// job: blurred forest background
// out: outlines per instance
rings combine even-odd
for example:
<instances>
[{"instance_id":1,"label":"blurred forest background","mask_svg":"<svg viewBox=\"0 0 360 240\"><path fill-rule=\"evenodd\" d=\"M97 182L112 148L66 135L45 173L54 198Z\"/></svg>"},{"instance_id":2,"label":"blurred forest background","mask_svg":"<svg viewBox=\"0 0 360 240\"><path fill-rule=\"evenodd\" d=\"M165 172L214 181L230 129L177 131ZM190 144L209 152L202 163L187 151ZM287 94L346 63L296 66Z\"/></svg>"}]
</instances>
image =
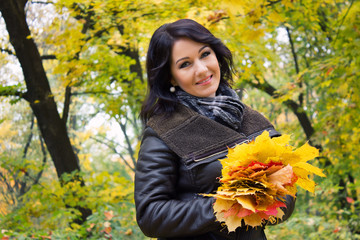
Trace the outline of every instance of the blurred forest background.
<instances>
[{"instance_id":1,"label":"blurred forest background","mask_svg":"<svg viewBox=\"0 0 360 240\"><path fill-rule=\"evenodd\" d=\"M230 48L234 55L237 74L235 87L243 101L268 117L281 132L292 135L294 145L299 146L307 141L321 150L321 156L310 163L324 169L328 178L315 178L317 185L315 195L299 190L296 209L290 220L285 223L265 228L269 239L360 239L360 79L360 1L334 0L231 0L224 1L180 0L0 0L0 235L0 239L147 239L136 226L133 197L133 176L142 129L138 116L140 106L146 92L145 56L149 40L154 30L162 24L182 18L191 18L206 26Z\"/></svg>"}]
</instances>

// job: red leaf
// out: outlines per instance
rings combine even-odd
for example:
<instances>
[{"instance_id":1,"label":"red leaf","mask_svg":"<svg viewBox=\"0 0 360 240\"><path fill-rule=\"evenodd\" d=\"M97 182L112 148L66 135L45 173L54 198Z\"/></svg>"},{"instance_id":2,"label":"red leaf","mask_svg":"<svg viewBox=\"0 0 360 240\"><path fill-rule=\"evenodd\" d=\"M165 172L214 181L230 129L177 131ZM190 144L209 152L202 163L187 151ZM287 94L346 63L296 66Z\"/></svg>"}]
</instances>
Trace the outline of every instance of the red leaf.
<instances>
[{"instance_id":1,"label":"red leaf","mask_svg":"<svg viewBox=\"0 0 360 240\"><path fill-rule=\"evenodd\" d=\"M241 208L238 213L237 215L239 218L243 218L244 217L252 214L253 212L250 210L243 208Z\"/></svg>"},{"instance_id":2,"label":"red leaf","mask_svg":"<svg viewBox=\"0 0 360 240\"><path fill-rule=\"evenodd\" d=\"M286 204L280 201L276 202L273 204L267 207L266 211L264 211L265 214L275 216L278 212L277 208L282 207L286 207Z\"/></svg>"},{"instance_id":3,"label":"red leaf","mask_svg":"<svg viewBox=\"0 0 360 240\"><path fill-rule=\"evenodd\" d=\"M225 211L224 212L224 217L226 218L230 216L234 216L238 213L241 208L242 210L242 206L240 204L234 203L236 204L233 204L231 208L229 210Z\"/></svg>"},{"instance_id":4,"label":"red leaf","mask_svg":"<svg viewBox=\"0 0 360 240\"><path fill-rule=\"evenodd\" d=\"M327 70L326 75L327 76L335 69L331 67Z\"/></svg>"}]
</instances>

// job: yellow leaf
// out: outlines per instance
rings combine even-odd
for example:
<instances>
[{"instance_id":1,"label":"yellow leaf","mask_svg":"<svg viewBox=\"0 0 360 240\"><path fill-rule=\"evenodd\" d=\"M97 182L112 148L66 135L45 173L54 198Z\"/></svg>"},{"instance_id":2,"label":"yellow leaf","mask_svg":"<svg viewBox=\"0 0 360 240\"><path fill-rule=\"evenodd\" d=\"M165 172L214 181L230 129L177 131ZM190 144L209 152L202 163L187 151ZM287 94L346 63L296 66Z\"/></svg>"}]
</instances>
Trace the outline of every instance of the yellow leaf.
<instances>
[{"instance_id":1,"label":"yellow leaf","mask_svg":"<svg viewBox=\"0 0 360 240\"><path fill-rule=\"evenodd\" d=\"M318 156L319 154L319 150L311 146L307 143L305 144L299 148L297 148L294 152L294 154L298 154L300 157L302 159L300 160L305 162L314 158Z\"/></svg>"},{"instance_id":2,"label":"yellow leaf","mask_svg":"<svg viewBox=\"0 0 360 240\"><path fill-rule=\"evenodd\" d=\"M229 231L235 231L237 227L241 226L242 224L242 218L240 218L236 216L230 216L226 218L226 225ZM261 224L261 221L260 222Z\"/></svg>"},{"instance_id":3,"label":"yellow leaf","mask_svg":"<svg viewBox=\"0 0 360 240\"><path fill-rule=\"evenodd\" d=\"M217 198L213 206L214 212L218 212L220 213L221 211L225 211L229 210L234 203L236 203L236 201L226 200L219 198Z\"/></svg>"},{"instance_id":4,"label":"yellow leaf","mask_svg":"<svg viewBox=\"0 0 360 240\"><path fill-rule=\"evenodd\" d=\"M302 178L307 178L308 174L309 174L307 170L303 168L301 168L294 166L293 169L294 172L297 177Z\"/></svg>"},{"instance_id":5,"label":"yellow leaf","mask_svg":"<svg viewBox=\"0 0 360 240\"><path fill-rule=\"evenodd\" d=\"M251 214L251 215L244 217L245 224L250 226L255 227L261 225L262 219L259 215L255 214Z\"/></svg>"},{"instance_id":6,"label":"yellow leaf","mask_svg":"<svg viewBox=\"0 0 360 240\"><path fill-rule=\"evenodd\" d=\"M285 23L284 26L290 29L294 29L293 28L289 23Z\"/></svg>"},{"instance_id":7,"label":"yellow leaf","mask_svg":"<svg viewBox=\"0 0 360 240\"><path fill-rule=\"evenodd\" d=\"M322 169L316 167L311 165L311 164L304 162L299 162L295 164L292 166L302 168L307 171L315 174L322 177L326 177L326 176L322 171Z\"/></svg>"},{"instance_id":8,"label":"yellow leaf","mask_svg":"<svg viewBox=\"0 0 360 240\"><path fill-rule=\"evenodd\" d=\"M274 22L275 23L281 23L285 21L285 18L277 13L277 12L274 11L272 12L268 15L268 19Z\"/></svg>"},{"instance_id":9,"label":"yellow leaf","mask_svg":"<svg viewBox=\"0 0 360 240\"><path fill-rule=\"evenodd\" d=\"M277 208L278 212L276 216L274 216L281 219L284 215L283 209L282 211L279 207L278 210Z\"/></svg>"},{"instance_id":10,"label":"yellow leaf","mask_svg":"<svg viewBox=\"0 0 360 240\"><path fill-rule=\"evenodd\" d=\"M312 193L314 193L315 187L315 182L309 179L299 178L296 183L301 187L306 190Z\"/></svg>"},{"instance_id":11,"label":"yellow leaf","mask_svg":"<svg viewBox=\"0 0 360 240\"><path fill-rule=\"evenodd\" d=\"M254 212L256 211L256 204L255 200L253 196L237 196L236 199L238 203L242 205L242 207L250 210Z\"/></svg>"},{"instance_id":12,"label":"yellow leaf","mask_svg":"<svg viewBox=\"0 0 360 240\"><path fill-rule=\"evenodd\" d=\"M236 14L244 15L246 14L243 3L242 5L241 2L242 1L227 0L222 3L222 4L227 10L232 15L238 15Z\"/></svg>"},{"instance_id":13,"label":"yellow leaf","mask_svg":"<svg viewBox=\"0 0 360 240\"><path fill-rule=\"evenodd\" d=\"M293 9L294 7L294 6L292 2L292 0L283 0L282 2L283 4L286 8L287 10L288 8Z\"/></svg>"},{"instance_id":14,"label":"yellow leaf","mask_svg":"<svg viewBox=\"0 0 360 240\"><path fill-rule=\"evenodd\" d=\"M272 139L273 142L279 145L286 146L290 141L290 135L285 134L283 135L279 136L281 137L276 137Z\"/></svg>"}]
</instances>

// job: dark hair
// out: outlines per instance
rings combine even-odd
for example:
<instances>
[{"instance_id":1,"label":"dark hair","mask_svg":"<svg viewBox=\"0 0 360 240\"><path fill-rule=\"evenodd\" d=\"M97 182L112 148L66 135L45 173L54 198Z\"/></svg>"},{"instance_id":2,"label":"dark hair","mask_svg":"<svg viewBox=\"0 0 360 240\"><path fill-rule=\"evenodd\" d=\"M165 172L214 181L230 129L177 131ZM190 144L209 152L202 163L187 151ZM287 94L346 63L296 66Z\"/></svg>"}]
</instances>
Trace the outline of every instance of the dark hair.
<instances>
[{"instance_id":1,"label":"dark hair","mask_svg":"<svg viewBox=\"0 0 360 240\"><path fill-rule=\"evenodd\" d=\"M148 88L147 97L142 106L140 116L144 123L154 114L165 113L169 114L174 111L177 103L176 95L168 90L171 88L171 72L170 68L172 47L177 40L184 37L200 43L208 44L215 53L219 63L221 75L220 84L225 84L229 86L232 83L233 65L232 55L229 49L205 27L193 20L187 19L182 19L171 23L165 24L159 27L154 33L150 41L149 48L147 54L146 65L148 80Z\"/></svg>"}]
</instances>

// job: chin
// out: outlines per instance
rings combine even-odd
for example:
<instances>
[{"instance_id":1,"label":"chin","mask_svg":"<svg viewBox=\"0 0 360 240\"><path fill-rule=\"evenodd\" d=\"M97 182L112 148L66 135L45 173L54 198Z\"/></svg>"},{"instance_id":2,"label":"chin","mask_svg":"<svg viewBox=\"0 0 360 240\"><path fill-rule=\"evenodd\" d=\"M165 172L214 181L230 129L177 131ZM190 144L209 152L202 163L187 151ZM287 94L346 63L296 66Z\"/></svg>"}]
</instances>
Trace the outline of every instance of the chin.
<instances>
[{"instance_id":1,"label":"chin","mask_svg":"<svg viewBox=\"0 0 360 240\"><path fill-rule=\"evenodd\" d=\"M211 89L211 92L210 90L208 94L205 95L208 97L215 97L216 95L216 91L217 93L218 86L215 87Z\"/></svg>"},{"instance_id":2,"label":"chin","mask_svg":"<svg viewBox=\"0 0 360 240\"><path fill-rule=\"evenodd\" d=\"M204 94L203 97L215 97L216 95L216 91L208 94Z\"/></svg>"}]
</instances>

